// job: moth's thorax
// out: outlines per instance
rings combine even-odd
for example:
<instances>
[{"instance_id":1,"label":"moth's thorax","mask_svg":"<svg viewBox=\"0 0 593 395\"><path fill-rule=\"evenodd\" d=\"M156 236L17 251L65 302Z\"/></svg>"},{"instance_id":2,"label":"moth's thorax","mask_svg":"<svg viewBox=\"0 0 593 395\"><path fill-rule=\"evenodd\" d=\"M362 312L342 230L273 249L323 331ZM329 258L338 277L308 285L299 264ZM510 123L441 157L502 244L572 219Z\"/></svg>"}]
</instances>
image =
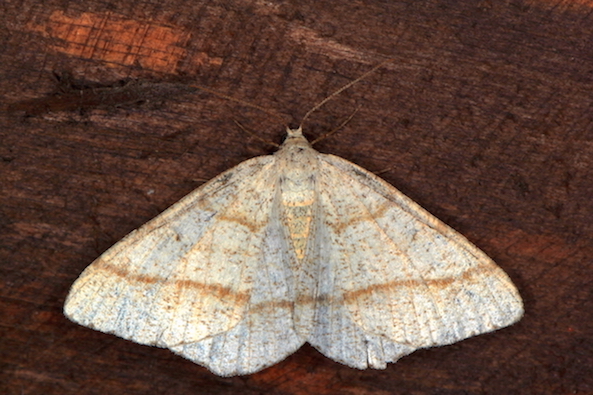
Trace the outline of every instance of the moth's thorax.
<instances>
[{"instance_id":1,"label":"moth's thorax","mask_svg":"<svg viewBox=\"0 0 593 395\"><path fill-rule=\"evenodd\" d=\"M282 208L282 217L295 252L297 259L302 260L305 255L311 229L316 197L316 170L319 153L311 147L311 146L299 129L288 129L288 135L280 149L275 155L278 162L280 195Z\"/></svg>"},{"instance_id":2,"label":"moth's thorax","mask_svg":"<svg viewBox=\"0 0 593 395\"><path fill-rule=\"evenodd\" d=\"M281 147L275 154L276 162L276 166L280 179L280 185L284 191L293 191L299 193L303 191L314 189L315 176L318 165L317 163L320 153L313 149L310 144L302 134L300 129L288 129L288 135Z\"/></svg>"}]
</instances>

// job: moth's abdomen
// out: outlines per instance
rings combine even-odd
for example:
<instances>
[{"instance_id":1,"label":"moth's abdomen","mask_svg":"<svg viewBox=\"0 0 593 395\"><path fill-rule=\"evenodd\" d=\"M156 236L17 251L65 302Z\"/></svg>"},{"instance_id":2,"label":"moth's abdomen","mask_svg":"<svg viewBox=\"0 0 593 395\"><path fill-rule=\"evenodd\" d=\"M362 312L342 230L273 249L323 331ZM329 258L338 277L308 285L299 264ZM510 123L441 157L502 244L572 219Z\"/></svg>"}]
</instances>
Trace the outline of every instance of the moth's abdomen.
<instances>
[{"instance_id":1,"label":"moth's abdomen","mask_svg":"<svg viewBox=\"0 0 593 395\"><path fill-rule=\"evenodd\" d=\"M280 184L281 186L281 206L283 221L296 256L299 261L303 259L306 253L307 245L309 239L311 235L311 230L316 204L316 193L314 177L311 175L305 175L299 172L297 177L284 176Z\"/></svg>"}]
</instances>

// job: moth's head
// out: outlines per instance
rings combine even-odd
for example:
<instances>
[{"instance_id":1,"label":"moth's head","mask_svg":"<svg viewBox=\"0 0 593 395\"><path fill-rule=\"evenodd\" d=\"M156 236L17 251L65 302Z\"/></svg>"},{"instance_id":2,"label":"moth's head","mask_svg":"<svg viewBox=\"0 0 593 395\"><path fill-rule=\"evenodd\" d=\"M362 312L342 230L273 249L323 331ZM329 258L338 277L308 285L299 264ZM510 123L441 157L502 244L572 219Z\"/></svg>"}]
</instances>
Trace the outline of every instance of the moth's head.
<instances>
[{"instance_id":1,"label":"moth's head","mask_svg":"<svg viewBox=\"0 0 593 395\"><path fill-rule=\"evenodd\" d=\"M311 148L311 146L307 139L306 139L302 133L302 127L300 126L296 129L292 129L288 127L286 128L287 136L282 145L282 148L294 147L297 148Z\"/></svg>"}]
</instances>

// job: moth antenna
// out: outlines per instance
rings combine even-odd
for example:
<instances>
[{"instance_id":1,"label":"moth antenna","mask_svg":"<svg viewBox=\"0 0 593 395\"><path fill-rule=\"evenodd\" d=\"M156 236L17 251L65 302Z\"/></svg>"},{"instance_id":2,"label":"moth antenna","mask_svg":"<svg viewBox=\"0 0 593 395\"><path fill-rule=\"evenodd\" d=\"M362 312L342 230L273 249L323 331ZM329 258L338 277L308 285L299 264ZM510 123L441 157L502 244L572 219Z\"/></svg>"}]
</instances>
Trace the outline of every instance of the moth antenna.
<instances>
[{"instance_id":1,"label":"moth antenna","mask_svg":"<svg viewBox=\"0 0 593 395\"><path fill-rule=\"evenodd\" d=\"M260 136L250 131L246 128L239 122L235 120L234 122L241 128L244 132L260 141L264 142L266 144L274 146L274 147L279 148L281 144L274 143L276 142L269 141L260 137Z\"/></svg>"},{"instance_id":2,"label":"moth antenna","mask_svg":"<svg viewBox=\"0 0 593 395\"><path fill-rule=\"evenodd\" d=\"M224 94L200 85L193 84L189 86L203 91L224 99L232 101L243 105L249 107L259 110L279 120L286 126L287 126L281 116L261 106Z\"/></svg>"},{"instance_id":3,"label":"moth antenna","mask_svg":"<svg viewBox=\"0 0 593 395\"><path fill-rule=\"evenodd\" d=\"M391 58L381 63L362 75L354 80L343 86L328 96L308 111L303 118L300 125L302 126L305 121L311 114L333 98L360 81L366 78L373 73L385 65L394 61L394 58Z\"/></svg>"},{"instance_id":4,"label":"moth antenna","mask_svg":"<svg viewBox=\"0 0 593 395\"><path fill-rule=\"evenodd\" d=\"M359 107L353 112L352 112L350 116L337 127L332 130L331 131L324 134L323 134L315 139L310 143L312 146L319 142L320 141L325 139L329 137L341 129L353 118L356 113L361 108Z\"/></svg>"}]
</instances>

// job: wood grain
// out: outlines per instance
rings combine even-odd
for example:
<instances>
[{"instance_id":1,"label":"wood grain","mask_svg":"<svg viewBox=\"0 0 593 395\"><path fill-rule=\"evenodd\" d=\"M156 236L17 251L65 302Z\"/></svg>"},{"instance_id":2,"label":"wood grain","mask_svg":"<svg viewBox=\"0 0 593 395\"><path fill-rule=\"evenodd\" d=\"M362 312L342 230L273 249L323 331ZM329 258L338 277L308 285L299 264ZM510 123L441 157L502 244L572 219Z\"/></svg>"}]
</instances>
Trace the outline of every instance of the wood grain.
<instances>
[{"instance_id":1,"label":"wood grain","mask_svg":"<svg viewBox=\"0 0 593 395\"><path fill-rule=\"evenodd\" d=\"M593 227L593 143L592 2L524 1L502 2L448 1L416 2L244 1L83 2L6 1L0 13L0 93L0 366L0 394L400 394L593 393L593 273L591 266ZM165 350L139 345L75 325L61 314L68 288L84 268L111 245L210 178L248 158L275 151L239 128L234 121L266 140L281 143L285 126L265 113L189 88L198 84L286 115L293 128L313 105L388 56L396 62L348 90L311 116L303 128L309 137L320 136L358 111L342 131L316 145L317 150L338 155L375 172L483 249L510 275L525 301L526 316L515 326L449 346L417 352L382 371L358 371L339 365L306 346L280 364L249 377L223 379Z\"/></svg>"}]
</instances>

